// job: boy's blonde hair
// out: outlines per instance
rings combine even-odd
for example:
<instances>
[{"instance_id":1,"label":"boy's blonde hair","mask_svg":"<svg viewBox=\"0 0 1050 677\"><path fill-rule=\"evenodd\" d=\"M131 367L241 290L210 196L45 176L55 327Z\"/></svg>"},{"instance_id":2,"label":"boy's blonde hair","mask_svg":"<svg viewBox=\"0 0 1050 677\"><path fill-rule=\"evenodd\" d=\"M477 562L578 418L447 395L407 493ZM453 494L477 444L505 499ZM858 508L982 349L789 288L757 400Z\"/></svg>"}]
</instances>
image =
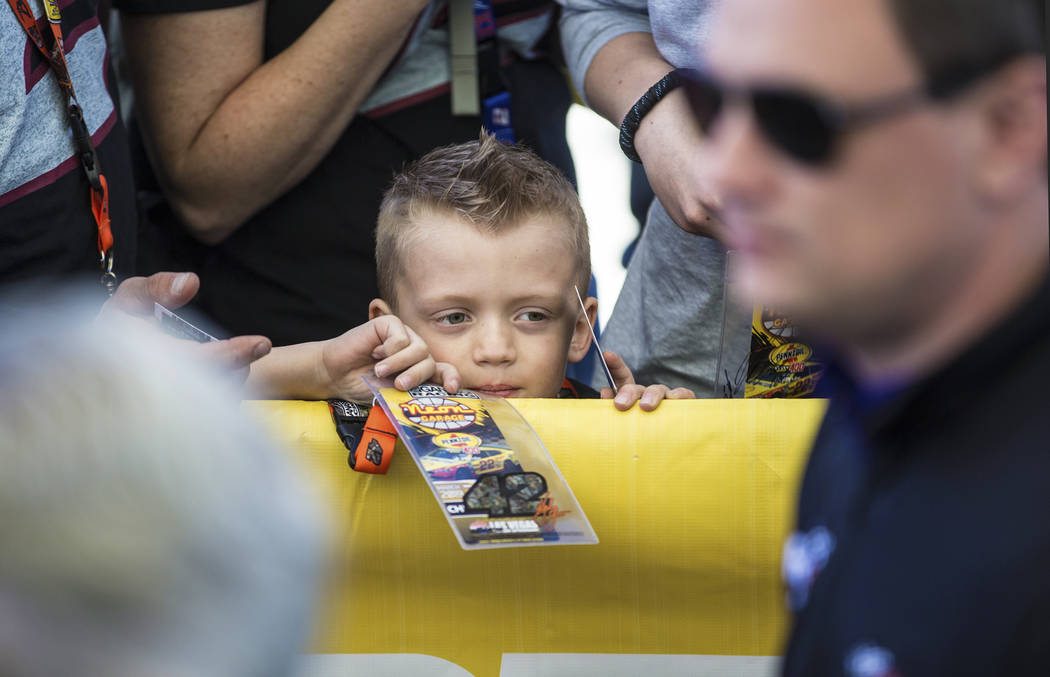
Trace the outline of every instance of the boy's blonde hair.
<instances>
[{"instance_id":1,"label":"boy's blonde hair","mask_svg":"<svg viewBox=\"0 0 1050 677\"><path fill-rule=\"evenodd\" d=\"M436 148L411 164L396 176L384 196L379 213L376 234L376 256L379 290L382 298L392 305L396 302L396 283L401 270L404 249L415 229L420 227L419 217L429 212L453 214L488 234L496 234L519 225L530 216L545 215L564 222L568 241L576 266L576 283L585 295L590 280L590 253L586 220L574 187L556 168L525 147L502 143L482 130L478 141Z\"/></svg>"}]
</instances>

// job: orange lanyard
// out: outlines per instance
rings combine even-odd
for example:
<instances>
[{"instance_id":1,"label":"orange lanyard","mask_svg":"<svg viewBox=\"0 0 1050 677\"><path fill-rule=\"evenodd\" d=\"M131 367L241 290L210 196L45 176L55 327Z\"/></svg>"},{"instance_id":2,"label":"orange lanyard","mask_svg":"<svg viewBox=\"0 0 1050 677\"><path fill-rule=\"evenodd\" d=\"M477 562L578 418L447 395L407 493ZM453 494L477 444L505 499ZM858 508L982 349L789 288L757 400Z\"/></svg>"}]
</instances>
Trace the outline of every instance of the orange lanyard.
<instances>
[{"instance_id":1,"label":"orange lanyard","mask_svg":"<svg viewBox=\"0 0 1050 677\"><path fill-rule=\"evenodd\" d=\"M98 232L97 242L102 273L101 282L108 293L112 295L116 280L113 270L113 242L109 212L108 185L99 165L98 156L85 122L83 112L77 100L64 55L60 11L55 0L43 0L54 41L49 49L26 0L7 0L15 15L33 43L41 53L53 71L60 87L67 96L68 110L75 151L91 186L91 208Z\"/></svg>"},{"instance_id":2,"label":"orange lanyard","mask_svg":"<svg viewBox=\"0 0 1050 677\"><path fill-rule=\"evenodd\" d=\"M351 468L357 471L372 474L386 474L391 460L398 437L396 429L387 417L381 406L375 404L370 408L345 400L329 399L328 403L335 425L337 434L349 451L348 462Z\"/></svg>"}]
</instances>

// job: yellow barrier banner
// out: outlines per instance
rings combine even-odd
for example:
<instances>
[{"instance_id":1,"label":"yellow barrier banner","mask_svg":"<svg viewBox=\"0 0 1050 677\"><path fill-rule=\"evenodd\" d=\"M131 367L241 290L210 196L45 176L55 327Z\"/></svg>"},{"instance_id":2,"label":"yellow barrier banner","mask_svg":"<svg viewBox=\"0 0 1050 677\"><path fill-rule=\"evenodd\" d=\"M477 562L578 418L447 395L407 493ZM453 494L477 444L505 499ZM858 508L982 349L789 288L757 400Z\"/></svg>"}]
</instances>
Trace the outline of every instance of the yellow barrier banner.
<instances>
[{"instance_id":1,"label":"yellow barrier banner","mask_svg":"<svg viewBox=\"0 0 1050 677\"><path fill-rule=\"evenodd\" d=\"M794 517L794 502L805 458L826 405L821 400L708 400L663 402L656 412L617 412L609 401L594 400L514 400L514 404L544 442L587 515L600 541L597 545L463 551L422 476L400 443L387 476L352 472L325 402L248 402L244 408L267 424L314 478L338 530L336 558L324 591L315 639L300 673L306 677L357 675L461 675L514 677L520 675L772 675L788 624L779 570L780 550Z\"/></svg>"}]
</instances>

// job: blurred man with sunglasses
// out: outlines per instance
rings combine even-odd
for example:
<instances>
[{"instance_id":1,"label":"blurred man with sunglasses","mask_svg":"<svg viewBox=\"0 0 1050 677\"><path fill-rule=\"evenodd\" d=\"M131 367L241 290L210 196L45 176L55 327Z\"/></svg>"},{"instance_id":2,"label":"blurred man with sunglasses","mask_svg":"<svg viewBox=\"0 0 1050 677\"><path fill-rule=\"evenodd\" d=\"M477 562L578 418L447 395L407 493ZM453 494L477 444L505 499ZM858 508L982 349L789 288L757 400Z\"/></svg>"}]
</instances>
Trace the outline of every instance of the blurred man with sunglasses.
<instances>
[{"instance_id":1,"label":"blurred man with sunglasses","mask_svg":"<svg viewBox=\"0 0 1050 677\"><path fill-rule=\"evenodd\" d=\"M1050 521L1050 291L1048 267L1046 80L1042 2L1020 0L732 0L716 10L702 71L682 74L695 117L708 138L704 153L721 206L727 244L738 252L743 291L790 313L827 341L836 357L827 379L832 401L803 479L795 532L785 547L783 569L796 619L784 662L785 675L1050 675Z\"/></svg>"}]
</instances>

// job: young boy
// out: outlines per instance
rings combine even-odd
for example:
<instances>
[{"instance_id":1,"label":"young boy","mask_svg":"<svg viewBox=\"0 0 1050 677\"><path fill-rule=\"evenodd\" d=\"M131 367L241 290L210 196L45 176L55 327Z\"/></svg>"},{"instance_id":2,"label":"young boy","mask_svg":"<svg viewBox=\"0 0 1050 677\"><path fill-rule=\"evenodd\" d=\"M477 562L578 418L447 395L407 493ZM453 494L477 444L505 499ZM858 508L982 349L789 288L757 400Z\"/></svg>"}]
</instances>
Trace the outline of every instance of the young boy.
<instances>
[{"instance_id":1,"label":"young boy","mask_svg":"<svg viewBox=\"0 0 1050 677\"><path fill-rule=\"evenodd\" d=\"M247 385L256 397L368 400L371 395L359 377L366 373L395 377L395 386L406 390L426 380L436 381L452 392L464 388L506 397L595 396L591 389L564 379L566 363L582 360L588 349L598 301L586 297L582 313L574 287L588 289L590 262L586 222L576 192L559 171L524 148L503 144L483 132L479 141L433 150L399 174L385 195L378 220L376 253L381 297L370 304L371 321L331 340L278 347L252 365ZM621 357L609 351L604 352L618 389L614 406L624 411L640 400L640 408L651 411L664 399L694 398L688 389L637 385ZM612 389L605 387L600 396L612 398Z\"/></svg>"},{"instance_id":2,"label":"young boy","mask_svg":"<svg viewBox=\"0 0 1050 677\"><path fill-rule=\"evenodd\" d=\"M588 296L581 311L575 288L587 290L590 276L590 255L586 221L574 188L556 169L525 148L507 145L482 132L479 141L435 149L402 171L385 194L378 219L376 256L381 297L372 301L369 316L374 320L394 314L426 343L447 389L463 388L504 397L551 397L580 394L585 388L565 380L565 364L583 359L591 343L590 329L597 313L597 300ZM664 398L692 398L693 392L659 385L646 387L635 384L631 372L616 354L605 353L618 388L616 407L626 410L640 399L642 409L651 410ZM612 388L603 388L602 397L612 397Z\"/></svg>"}]
</instances>

